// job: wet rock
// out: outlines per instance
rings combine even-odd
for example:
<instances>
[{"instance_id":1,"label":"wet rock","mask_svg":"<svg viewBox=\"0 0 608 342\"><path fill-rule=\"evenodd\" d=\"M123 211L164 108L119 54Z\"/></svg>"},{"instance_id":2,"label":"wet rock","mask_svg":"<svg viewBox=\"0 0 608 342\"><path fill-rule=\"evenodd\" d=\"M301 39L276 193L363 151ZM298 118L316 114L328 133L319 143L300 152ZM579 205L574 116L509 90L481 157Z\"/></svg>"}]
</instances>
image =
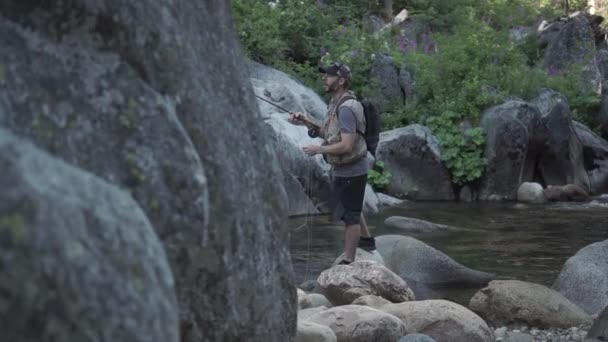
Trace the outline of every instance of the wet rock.
<instances>
[{"instance_id":1,"label":"wet rock","mask_svg":"<svg viewBox=\"0 0 608 342\"><path fill-rule=\"evenodd\" d=\"M295 338L295 342L336 342L337 340L335 333L328 327L323 325L318 324L306 321L300 321L299 319L297 329L297 334Z\"/></svg>"},{"instance_id":2,"label":"wet rock","mask_svg":"<svg viewBox=\"0 0 608 342\"><path fill-rule=\"evenodd\" d=\"M405 201L397 198L381 193L377 193L378 198L379 202L382 206L399 206L407 202Z\"/></svg>"},{"instance_id":3,"label":"wet rock","mask_svg":"<svg viewBox=\"0 0 608 342\"><path fill-rule=\"evenodd\" d=\"M380 202L378 197L376 193L373 189L371 185L367 184L366 186L364 198L364 213L369 214L377 214L379 211L379 206Z\"/></svg>"},{"instance_id":4,"label":"wet rock","mask_svg":"<svg viewBox=\"0 0 608 342\"><path fill-rule=\"evenodd\" d=\"M438 341L457 341L482 342L493 341L494 337L492 332L485 322L478 316L466 308L458 304L443 300L426 300L387 305L382 307L382 310L395 316L402 320L407 328L408 333L419 333L427 335Z\"/></svg>"},{"instance_id":5,"label":"wet rock","mask_svg":"<svg viewBox=\"0 0 608 342\"><path fill-rule=\"evenodd\" d=\"M590 329L587 336L590 338L595 338L604 340L608 340L608 305L599 316L596 320L593 325Z\"/></svg>"},{"instance_id":6,"label":"wet rock","mask_svg":"<svg viewBox=\"0 0 608 342\"><path fill-rule=\"evenodd\" d=\"M458 263L443 253L417 240L410 237L394 235L384 235L376 238L377 251L382 255L387 267L407 282L416 295L418 300L427 298L424 294L437 287L461 287L485 285L493 278L491 274L470 269Z\"/></svg>"},{"instance_id":7,"label":"wet rock","mask_svg":"<svg viewBox=\"0 0 608 342\"><path fill-rule=\"evenodd\" d=\"M381 297L373 295L367 295L359 297L352 302L352 305L361 305L371 307L376 309L380 309L383 306L387 304L392 304L391 302Z\"/></svg>"},{"instance_id":8,"label":"wet rock","mask_svg":"<svg viewBox=\"0 0 608 342\"><path fill-rule=\"evenodd\" d=\"M426 335L422 334L410 334L403 337L396 342L436 342L434 339Z\"/></svg>"},{"instance_id":9,"label":"wet rock","mask_svg":"<svg viewBox=\"0 0 608 342\"><path fill-rule=\"evenodd\" d=\"M567 184L562 186L554 185L550 185L545 189L544 189L543 193L547 200L552 201L586 201L590 199L589 194L584 190L578 186L573 184Z\"/></svg>"},{"instance_id":10,"label":"wet rock","mask_svg":"<svg viewBox=\"0 0 608 342\"><path fill-rule=\"evenodd\" d=\"M543 189L541 185L537 183L529 182L524 182L519 188L517 194L517 199L519 202L532 203L545 203L547 200L543 193Z\"/></svg>"},{"instance_id":11,"label":"wet rock","mask_svg":"<svg viewBox=\"0 0 608 342\"><path fill-rule=\"evenodd\" d=\"M574 126L577 134L581 141L583 148L583 162L589 178L590 188L590 194L600 194L608 192L608 142L594 133L593 131L586 126L580 123L575 121Z\"/></svg>"},{"instance_id":12,"label":"wet rock","mask_svg":"<svg viewBox=\"0 0 608 342\"><path fill-rule=\"evenodd\" d=\"M406 333L406 326L401 320L394 316L382 311L359 305L346 305L326 310L310 317L308 321L327 326L333 330L337 337L338 342L356 342L379 341L395 341Z\"/></svg>"},{"instance_id":13,"label":"wet rock","mask_svg":"<svg viewBox=\"0 0 608 342\"><path fill-rule=\"evenodd\" d=\"M370 261L375 262L379 264L384 265L384 261L381 254L377 250L371 251L364 250L360 248L357 248L355 256L355 261ZM345 259L345 254L343 253L337 257L335 261L332 263L332 267L336 265L340 262Z\"/></svg>"},{"instance_id":14,"label":"wet rock","mask_svg":"<svg viewBox=\"0 0 608 342\"><path fill-rule=\"evenodd\" d=\"M509 332L505 334L505 336L502 341L505 342L534 342L534 339L532 335L519 332Z\"/></svg>"},{"instance_id":15,"label":"wet rock","mask_svg":"<svg viewBox=\"0 0 608 342\"><path fill-rule=\"evenodd\" d=\"M523 322L540 327L558 327L563 328L590 323L590 317L577 306L559 293L544 286L532 283L514 280L493 281L485 288L481 290L471 299L469 307L489 322L496 325L503 325L512 323Z\"/></svg>"},{"instance_id":16,"label":"wet rock","mask_svg":"<svg viewBox=\"0 0 608 342\"><path fill-rule=\"evenodd\" d=\"M401 302L410 300L414 300L414 294L408 286L406 282L384 266L375 262L369 261L356 261L348 265L337 265L321 273L317 281L318 281L321 291L332 304L337 305L351 304L355 299L365 295L376 295L393 302Z\"/></svg>"},{"instance_id":17,"label":"wet rock","mask_svg":"<svg viewBox=\"0 0 608 342\"><path fill-rule=\"evenodd\" d=\"M516 200L518 188L523 181L531 179L534 173L535 165L534 154L538 144L535 140L534 133L539 124L540 114L537 108L527 103L519 101L509 101L501 105L496 106L484 111L480 125L486 133L486 142L484 156L487 160L486 168L479 182L478 189L478 199L483 200Z\"/></svg>"},{"instance_id":18,"label":"wet rock","mask_svg":"<svg viewBox=\"0 0 608 342\"><path fill-rule=\"evenodd\" d=\"M432 223L427 221L411 218L399 216L392 216L385 219L384 224L389 227L396 228L408 232L418 233L431 232L446 231L452 229L446 225Z\"/></svg>"},{"instance_id":19,"label":"wet rock","mask_svg":"<svg viewBox=\"0 0 608 342\"><path fill-rule=\"evenodd\" d=\"M608 304L608 268L608 240L604 240L589 245L581 249L572 257L567 260L552 287L571 301L576 304L589 314L599 314Z\"/></svg>"},{"instance_id":20,"label":"wet rock","mask_svg":"<svg viewBox=\"0 0 608 342\"><path fill-rule=\"evenodd\" d=\"M535 130L535 136L543 141L544 147L537 157L536 167L545 184L550 185L575 184L585 190L589 191L589 179L584 167L583 156L583 147L574 126L566 98L561 94L551 90L544 89L539 91L539 95L530 102L539 109L540 115L541 127Z\"/></svg>"},{"instance_id":21,"label":"wet rock","mask_svg":"<svg viewBox=\"0 0 608 342\"><path fill-rule=\"evenodd\" d=\"M449 173L441 158L441 148L439 142L428 128L417 124L380 133L380 141L376 153L377 159L384 162L385 168L392 176L387 188L387 194L401 198L405 197L416 200L451 200L455 198Z\"/></svg>"}]
</instances>

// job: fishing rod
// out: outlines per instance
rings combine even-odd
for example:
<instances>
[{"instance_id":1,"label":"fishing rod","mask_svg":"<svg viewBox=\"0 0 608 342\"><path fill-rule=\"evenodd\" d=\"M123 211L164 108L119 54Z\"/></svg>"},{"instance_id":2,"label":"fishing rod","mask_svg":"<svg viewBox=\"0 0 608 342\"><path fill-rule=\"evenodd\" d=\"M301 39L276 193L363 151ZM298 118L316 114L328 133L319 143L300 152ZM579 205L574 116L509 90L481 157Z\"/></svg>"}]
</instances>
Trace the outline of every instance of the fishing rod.
<instances>
[{"instance_id":1,"label":"fishing rod","mask_svg":"<svg viewBox=\"0 0 608 342\"><path fill-rule=\"evenodd\" d=\"M309 127L309 131L308 135L314 138L319 136L318 131L320 130L320 126L316 123L311 121L305 117L299 116L295 116L295 113L292 112L272 102L261 97L256 94L254 94L254 96L263 101L279 109L292 115L293 115L294 119L299 121L303 123Z\"/></svg>"}]
</instances>

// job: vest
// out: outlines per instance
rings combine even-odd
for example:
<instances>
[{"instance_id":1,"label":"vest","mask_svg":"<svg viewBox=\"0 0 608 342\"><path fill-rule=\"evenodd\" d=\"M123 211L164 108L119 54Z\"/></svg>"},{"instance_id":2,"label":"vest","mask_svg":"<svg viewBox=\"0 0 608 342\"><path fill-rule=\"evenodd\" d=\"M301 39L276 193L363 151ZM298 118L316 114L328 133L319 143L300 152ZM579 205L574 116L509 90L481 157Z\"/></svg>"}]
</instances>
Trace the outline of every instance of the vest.
<instances>
[{"instance_id":1,"label":"vest","mask_svg":"<svg viewBox=\"0 0 608 342\"><path fill-rule=\"evenodd\" d=\"M347 100L342 103L341 107L349 107L355 115L356 119L356 129L352 152L347 154L335 155L326 154L326 161L333 166L349 164L367 156L367 148L364 136L356 132L365 133L366 124L365 119L364 110L360 102L354 100ZM336 108L342 98L335 100L331 100L328 107L327 118L324 124L325 137L322 145L331 145L341 141L341 136L338 117L338 108ZM343 96L347 94L346 92Z\"/></svg>"}]
</instances>

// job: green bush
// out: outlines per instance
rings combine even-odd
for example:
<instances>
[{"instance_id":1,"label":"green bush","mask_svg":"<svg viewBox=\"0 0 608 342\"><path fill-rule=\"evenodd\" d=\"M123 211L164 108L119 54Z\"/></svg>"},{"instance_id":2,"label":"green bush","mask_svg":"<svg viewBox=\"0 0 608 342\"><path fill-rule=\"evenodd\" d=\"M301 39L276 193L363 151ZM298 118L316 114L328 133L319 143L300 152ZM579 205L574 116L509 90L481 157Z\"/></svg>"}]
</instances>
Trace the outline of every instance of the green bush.
<instances>
[{"instance_id":1,"label":"green bush","mask_svg":"<svg viewBox=\"0 0 608 342\"><path fill-rule=\"evenodd\" d=\"M483 156L483 148L485 143L485 139L482 129L478 127L461 132L458 124L463 120L462 116L454 112L448 111L444 111L440 115L431 117L427 120L427 124L441 143L443 147L442 154L442 158L451 174L453 183L461 185L474 180L480 177L485 166L486 162Z\"/></svg>"},{"instance_id":2,"label":"green bush","mask_svg":"<svg viewBox=\"0 0 608 342\"><path fill-rule=\"evenodd\" d=\"M263 1L249 0L233 0L232 5L233 11L237 25L238 34L241 42L250 58L263 63L272 65L277 61L285 58L285 52L287 45L281 36L281 29L279 20L280 16L280 11L276 8L269 6L267 2Z\"/></svg>"},{"instance_id":3,"label":"green bush","mask_svg":"<svg viewBox=\"0 0 608 342\"><path fill-rule=\"evenodd\" d=\"M390 183L391 175L389 171L384 169L384 163L381 161L376 161L373 168L369 170L368 175L368 182L377 192L385 190L387 185Z\"/></svg>"}]
</instances>

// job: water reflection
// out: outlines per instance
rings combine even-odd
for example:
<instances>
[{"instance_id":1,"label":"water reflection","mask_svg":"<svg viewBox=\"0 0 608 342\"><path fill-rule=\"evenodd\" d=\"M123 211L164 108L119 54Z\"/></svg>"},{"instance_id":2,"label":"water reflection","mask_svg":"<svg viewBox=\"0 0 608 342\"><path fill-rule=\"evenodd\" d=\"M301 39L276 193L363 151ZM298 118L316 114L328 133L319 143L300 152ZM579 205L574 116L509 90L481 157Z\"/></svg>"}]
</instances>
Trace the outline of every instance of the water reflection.
<instances>
[{"instance_id":1,"label":"water reflection","mask_svg":"<svg viewBox=\"0 0 608 342\"><path fill-rule=\"evenodd\" d=\"M543 205L526 205L511 203L410 203L403 208L390 208L377 215L368 218L373 235L395 234L411 236L425 242L463 264L477 270L495 273L499 278L525 280L550 286L557 276L565 260L581 248L593 242L608 239L608 204L595 201L587 204L569 203L559 203ZM329 223L325 217L318 216L311 218L298 218L289 220L291 227L301 227L291 233L291 243L292 259L298 283L315 278L335 260L343 249L343 231L341 226ZM385 218L394 215L406 216L457 227L456 231L421 234L405 233L393 228L385 227L383 223Z\"/></svg>"}]
</instances>

